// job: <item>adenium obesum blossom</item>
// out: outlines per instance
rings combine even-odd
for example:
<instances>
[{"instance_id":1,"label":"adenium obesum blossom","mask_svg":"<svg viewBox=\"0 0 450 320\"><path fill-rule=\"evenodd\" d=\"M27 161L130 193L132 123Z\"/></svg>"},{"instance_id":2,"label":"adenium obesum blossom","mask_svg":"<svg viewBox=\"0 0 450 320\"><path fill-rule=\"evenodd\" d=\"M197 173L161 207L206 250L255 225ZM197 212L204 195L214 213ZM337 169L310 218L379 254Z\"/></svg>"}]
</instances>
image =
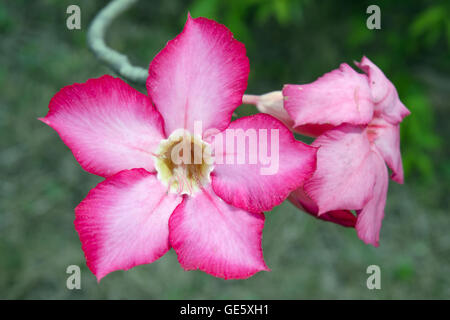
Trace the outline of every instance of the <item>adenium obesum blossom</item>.
<instances>
[{"instance_id":1,"label":"adenium obesum blossom","mask_svg":"<svg viewBox=\"0 0 450 320\"><path fill-rule=\"evenodd\" d=\"M300 188L290 195L289 200L305 211L321 219L356 228L358 236L366 243L378 246L380 229L383 218L389 179L386 164L392 171L391 179L399 183L403 183L403 170L400 149L400 121L411 112L402 104L393 84L388 80L380 69L367 58L363 57L362 61L356 64L364 73L358 73L347 64L341 64L340 68L327 73L313 83L302 85L285 85L282 92L263 95L257 103L258 109L279 118L296 132L317 138L312 145L319 148L317 155L317 169L312 177ZM356 210L356 218L351 211Z\"/></svg>"},{"instance_id":2,"label":"adenium obesum blossom","mask_svg":"<svg viewBox=\"0 0 450 320\"><path fill-rule=\"evenodd\" d=\"M261 270L268 270L262 255L261 242L264 219L263 211L271 210L313 174L316 162L316 149L295 140L291 132L277 119L263 114L242 118L230 123L233 110L241 104L249 72L249 64L244 45L234 39L230 31L222 25L204 18L193 19L189 16L183 32L167 43L166 47L151 62L146 86L149 95L140 93L121 80L107 75L63 88L50 101L48 114L42 121L55 129L83 168L88 172L107 178L91 191L75 210L75 227L79 235L89 268L99 280L110 272L152 262L164 255L171 247L175 250L180 264L186 270L200 269L214 276L225 278L246 278ZM217 152L211 142L230 130L254 130L262 140L259 132L277 130L279 148L277 173L269 175L260 175L261 163L214 163ZM187 141L194 151L200 149L200 161L176 161L171 156L179 145ZM229 153L242 152L251 155L257 150L245 143L245 150L224 150ZM194 135L196 121L200 122L204 130L201 135ZM195 154L188 154L188 159L192 160ZM206 132L216 132L207 137Z\"/></svg>"}]
</instances>

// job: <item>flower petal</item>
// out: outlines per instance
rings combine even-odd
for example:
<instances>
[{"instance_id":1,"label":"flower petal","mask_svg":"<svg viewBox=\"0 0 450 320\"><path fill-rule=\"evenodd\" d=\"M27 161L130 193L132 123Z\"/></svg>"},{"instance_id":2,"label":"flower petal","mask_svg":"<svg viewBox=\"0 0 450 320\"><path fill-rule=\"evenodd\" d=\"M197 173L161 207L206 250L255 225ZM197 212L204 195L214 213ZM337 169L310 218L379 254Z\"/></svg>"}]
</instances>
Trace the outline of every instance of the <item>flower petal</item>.
<instances>
[{"instance_id":1,"label":"flower petal","mask_svg":"<svg viewBox=\"0 0 450 320\"><path fill-rule=\"evenodd\" d=\"M157 146L160 140L164 138L162 118L152 106L150 99L143 94L137 91L120 79L106 75L97 79L90 79L86 83L67 86L62 89L50 100L48 116L39 119L57 131L64 142L72 151L76 159L86 171L101 176L108 177L124 169L143 168L149 171L153 171L154 167L151 153Z\"/></svg>"},{"instance_id":2,"label":"flower petal","mask_svg":"<svg viewBox=\"0 0 450 320\"><path fill-rule=\"evenodd\" d=\"M75 227L79 235L89 268L99 280L112 271L129 269L137 265L151 263L166 253L170 248L168 237L168 219L182 198L173 194L167 194L166 189L157 179L155 174L149 173L143 169L132 169L123 171L107 179L91 190L87 196L75 209Z\"/></svg>"},{"instance_id":3,"label":"flower petal","mask_svg":"<svg viewBox=\"0 0 450 320\"><path fill-rule=\"evenodd\" d=\"M294 127L293 130L294 132L307 136L313 137L317 137L329 130L330 130L336 127L330 124L306 124L308 125L303 125Z\"/></svg>"},{"instance_id":4,"label":"flower petal","mask_svg":"<svg viewBox=\"0 0 450 320\"><path fill-rule=\"evenodd\" d=\"M256 106L259 112L269 114L284 123L291 131L312 137L316 137L328 130L332 129L335 126L328 124L309 124L295 127L294 121L287 112L284 107L284 98L281 91L274 91L266 94L261 95L256 103Z\"/></svg>"},{"instance_id":5,"label":"flower petal","mask_svg":"<svg viewBox=\"0 0 450 320\"><path fill-rule=\"evenodd\" d=\"M380 114L388 121L394 124L401 122L404 117L410 114L410 112L399 99L397 91L394 85L389 81L381 70L371 61L367 57L363 57L360 63L356 62L355 63L358 67L366 73L369 78L370 87L375 105L375 113Z\"/></svg>"},{"instance_id":6,"label":"flower petal","mask_svg":"<svg viewBox=\"0 0 450 320\"><path fill-rule=\"evenodd\" d=\"M147 83L147 89L149 94L165 121L165 130L168 135L176 129L183 128L193 132L194 121L202 121L203 129L215 128L221 131L228 126L234 109L242 103L242 97L246 88L249 69L249 63L244 45L233 38L232 33L224 26L206 18L199 18L193 19L189 15L183 32L167 44L165 48L151 61Z\"/></svg>"},{"instance_id":7,"label":"flower petal","mask_svg":"<svg viewBox=\"0 0 450 320\"><path fill-rule=\"evenodd\" d=\"M215 168L212 174L212 186L217 195L228 203L245 210L256 213L263 211L268 211L286 199L290 192L301 186L305 180L311 176L315 169L316 159L316 149L296 140L291 132L278 120L267 114L258 114L253 116L245 117L232 122L226 130L214 137ZM218 151L216 141L221 141L223 145L222 152ZM234 146L229 145L229 141L234 141Z\"/></svg>"},{"instance_id":8,"label":"flower petal","mask_svg":"<svg viewBox=\"0 0 450 320\"><path fill-rule=\"evenodd\" d=\"M375 184L372 197L366 204L363 209L357 211L357 219L356 228L359 238L367 244L371 244L376 247L379 245L379 235L384 214L384 210L385 206L388 187L388 176L387 169L381 156L375 153L378 161L374 161L374 165L373 169L375 173Z\"/></svg>"},{"instance_id":9,"label":"flower petal","mask_svg":"<svg viewBox=\"0 0 450 320\"><path fill-rule=\"evenodd\" d=\"M335 129L331 130L320 136L313 142L313 146L319 147L317 155L317 169L312 178L305 182L305 191L317 205L319 215L334 210L357 210L362 209L366 202L371 198L375 180L375 175L373 170L376 159L370 145L365 129L361 126L341 125Z\"/></svg>"},{"instance_id":10,"label":"flower petal","mask_svg":"<svg viewBox=\"0 0 450 320\"><path fill-rule=\"evenodd\" d=\"M400 124L393 125L382 118L375 118L369 125L368 130L371 141L373 142L392 171L391 179L398 183L402 184L404 180L403 168L400 147Z\"/></svg>"},{"instance_id":11,"label":"flower petal","mask_svg":"<svg viewBox=\"0 0 450 320\"><path fill-rule=\"evenodd\" d=\"M170 242L177 254L181 266L186 270L192 270L199 269L214 276L226 279L242 279L247 278L260 271L268 269L263 259L261 244L262 232L264 224L264 215L260 213L250 213L227 204L213 193L209 186L194 197L186 197L173 213L169 221L170 235Z\"/></svg>"},{"instance_id":12,"label":"flower petal","mask_svg":"<svg viewBox=\"0 0 450 320\"><path fill-rule=\"evenodd\" d=\"M347 210L338 210L326 212L318 216L318 207L314 202L305 192L301 187L290 194L288 199L292 203L297 207L307 213L317 218L322 220L331 222L347 227L355 227L356 221L356 217L351 211Z\"/></svg>"},{"instance_id":13,"label":"flower petal","mask_svg":"<svg viewBox=\"0 0 450 320\"><path fill-rule=\"evenodd\" d=\"M371 99L371 95L367 77L354 71L349 65L342 63L340 68L332 71L324 75L312 83L303 85L285 85L283 89L283 94L285 98L284 107L288 113L295 122L295 126L301 126L314 124L331 125L336 126L345 123L356 124L366 124L371 120L373 113L373 107Z\"/></svg>"}]
</instances>

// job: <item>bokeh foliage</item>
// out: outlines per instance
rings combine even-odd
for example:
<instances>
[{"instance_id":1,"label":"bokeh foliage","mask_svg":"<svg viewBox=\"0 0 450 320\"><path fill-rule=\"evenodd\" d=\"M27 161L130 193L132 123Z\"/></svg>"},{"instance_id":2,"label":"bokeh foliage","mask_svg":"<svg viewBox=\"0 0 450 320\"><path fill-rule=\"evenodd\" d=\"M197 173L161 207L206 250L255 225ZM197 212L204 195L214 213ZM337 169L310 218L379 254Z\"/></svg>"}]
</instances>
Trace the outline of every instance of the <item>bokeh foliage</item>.
<instances>
[{"instance_id":1,"label":"bokeh foliage","mask_svg":"<svg viewBox=\"0 0 450 320\"><path fill-rule=\"evenodd\" d=\"M248 92L257 94L280 89L284 83L308 83L344 62L350 63L366 55L382 68L398 89L400 97L412 112L402 125L402 149L407 181L402 187L391 182L379 249L368 247L356 238L355 231L316 220L285 203L267 214L263 245L266 261L273 272L261 273L246 281L224 281L199 272L184 272L178 265L173 251L153 264L111 274L98 285L86 266L78 237L73 227L73 209L101 179L83 171L54 131L35 120L46 113L49 100L61 87L112 72L94 58L85 45L88 21L109 1L39 0L0 1L0 298L274 298L296 299L302 298L450 298L450 232L449 214L450 170L448 141L450 137L449 114L450 78L448 1L363 1L247 0L141 1L112 25L106 39L111 46L129 55L133 63L146 66L167 41L180 32L189 10L193 16L205 16L226 24L240 41L245 42L251 66ZM68 291L65 286L65 269L70 263L82 266L82 291ZM379 264L382 271L382 291L370 291L365 287L366 267L371 264ZM79 4L82 11L82 31L70 31L65 27L66 9L69 4ZM365 9L371 4L379 4L382 16L382 30L367 30ZM244 106L238 109L238 115L254 113L254 107Z\"/></svg>"}]
</instances>

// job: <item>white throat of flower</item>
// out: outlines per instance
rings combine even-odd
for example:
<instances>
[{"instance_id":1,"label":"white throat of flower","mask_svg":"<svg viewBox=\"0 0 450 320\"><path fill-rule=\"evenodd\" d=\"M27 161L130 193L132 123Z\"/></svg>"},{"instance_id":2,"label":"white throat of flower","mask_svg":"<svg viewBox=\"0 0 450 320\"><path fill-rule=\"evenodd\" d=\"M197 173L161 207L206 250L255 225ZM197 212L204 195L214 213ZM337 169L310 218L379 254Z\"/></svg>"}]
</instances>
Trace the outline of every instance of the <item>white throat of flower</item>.
<instances>
[{"instance_id":1,"label":"white throat of flower","mask_svg":"<svg viewBox=\"0 0 450 320\"><path fill-rule=\"evenodd\" d=\"M182 194L193 195L200 190L202 186L210 182L210 174L214 167L212 154L210 145L204 141L199 136L195 136L183 129L177 129L166 139L161 141L154 155L154 162L157 173L157 178L168 188L168 192Z\"/></svg>"}]
</instances>

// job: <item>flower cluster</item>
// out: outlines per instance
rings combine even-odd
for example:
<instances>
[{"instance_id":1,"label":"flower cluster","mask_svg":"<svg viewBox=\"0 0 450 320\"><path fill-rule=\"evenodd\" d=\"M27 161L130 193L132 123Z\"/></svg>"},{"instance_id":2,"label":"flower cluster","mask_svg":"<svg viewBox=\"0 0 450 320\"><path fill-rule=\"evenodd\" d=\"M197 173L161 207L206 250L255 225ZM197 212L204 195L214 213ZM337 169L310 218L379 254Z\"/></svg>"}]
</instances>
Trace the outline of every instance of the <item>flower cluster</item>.
<instances>
[{"instance_id":1,"label":"flower cluster","mask_svg":"<svg viewBox=\"0 0 450 320\"><path fill-rule=\"evenodd\" d=\"M398 183L403 183L403 170L400 149L400 123L410 112L402 103L394 86L385 76L381 70L367 58L363 57L362 61L356 64L365 74L358 73L347 64L342 64L339 69L331 71L312 83L303 85L285 85L282 92L273 92L258 99L258 109L279 118L295 132L317 138L311 145L318 147L317 160L317 168L313 175L305 184L290 195L289 200L301 209L321 219L356 228L358 236L366 243L378 246L380 229L384 213L388 184L387 164L392 171L391 179Z\"/></svg>"},{"instance_id":2,"label":"flower cluster","mask_svg":"<svg viewBox=\"0 0 450 320\"><path fill-rule=\"evenodd\" d=\"M209 274L226 279L243 279L268 268L263 259L261 243L265 212L288 199L312 215L344 225L355 226L361 239L368 243L377 244L387 191L387 163L393 172L392 179L402 183L403 177L399 147L399 124L408 111L400 102L394 87L374 64L365 57L358 65L366 74L357 73L346 64L309 85L286 85L283 91L258 97L254 100L262 113L230 121L234 110L243 103L249 71L249 63L244 45L236 40L226 27L206 18L192 19L189 15L184 29L177 37L169 42L150 64L147 82L147 94L140 93L121 80L107 75L62 88L50 101L48 114L40 120L57 131L84 170L104 178L75 209L75 228L79 235L88 266L99 280L112 271L129 269L137 265L152 263L173 247L184 270L199 269ZM295 140L293 131L318 137L311 146Z\"/></svg>"}]
</instances>

